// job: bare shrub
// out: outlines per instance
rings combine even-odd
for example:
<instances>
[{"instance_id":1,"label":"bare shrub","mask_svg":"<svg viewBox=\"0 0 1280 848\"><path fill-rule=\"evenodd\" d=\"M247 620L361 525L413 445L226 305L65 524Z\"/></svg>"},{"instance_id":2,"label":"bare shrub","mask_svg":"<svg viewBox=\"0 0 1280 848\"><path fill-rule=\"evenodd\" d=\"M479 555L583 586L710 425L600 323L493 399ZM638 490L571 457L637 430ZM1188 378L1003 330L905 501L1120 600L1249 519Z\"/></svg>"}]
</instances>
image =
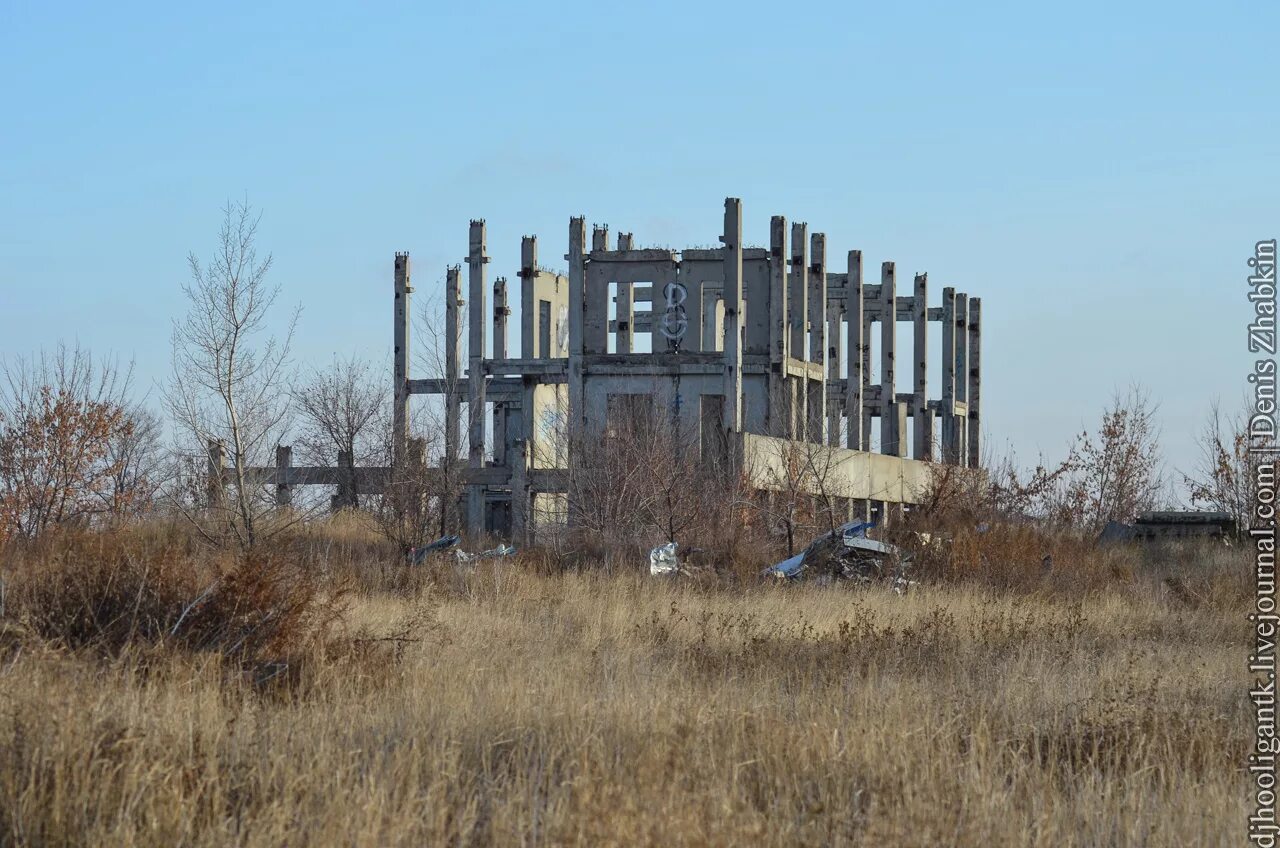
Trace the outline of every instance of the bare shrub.
<instances>
[{"instance_id":1,"label":"bare shrub","mask_svg":"<svg viewBox=\"0 0 1280 848\"><path fill-rule=\"evenodd\" d=\"M0 543L9 536L30 540L54 525L86 524L103 517L131 513L148 496L148 484L139 474L141 457L136 447L143 432L151 430L154 422L127 402L131 372L106 359L96 363L85 349L60 347L53 353L5 362L0 368Z\"/></svg>"}]
</instances>

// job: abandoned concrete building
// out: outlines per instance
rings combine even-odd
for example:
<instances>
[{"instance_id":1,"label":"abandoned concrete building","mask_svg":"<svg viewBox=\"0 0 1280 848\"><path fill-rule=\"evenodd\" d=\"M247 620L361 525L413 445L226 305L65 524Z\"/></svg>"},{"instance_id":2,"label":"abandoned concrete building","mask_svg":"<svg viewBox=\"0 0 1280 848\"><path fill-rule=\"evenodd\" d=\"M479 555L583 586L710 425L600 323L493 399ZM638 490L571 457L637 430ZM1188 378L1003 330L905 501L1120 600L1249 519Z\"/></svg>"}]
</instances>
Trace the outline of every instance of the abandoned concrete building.
<instances>
[{"instance_id":1,"label":"abandoned concrete building","mask_svg":"<svg viewBox=\"0 0 1280 848\"><path fill-rule=\"evenodd\" d=\"M620 233L614 246L606 226L587 231L584 217L570 218L566 274L542 268L536 236L522 239L519 295L520 351L510 349L508 281L499 276L490 288L485 221L470 221L465 289L459 265L446 270L444 372L424 378L411 374L411 280L409 255L396 253L394 265L394 442L401 453L408 448L411 396L443 395L446 451L457 457L466 430L465 520L469 531L486 530L528 541L536 516L565 515L567 447L547 421L554 417L586 435L602 435L611 412L633 397L669 412L676 427L692 439L729 447L758 491L774 486L779 445L794 439L825 446L851 515L890 517L901 505L918 503L931 478L931 463L977 466L980 447L980 299L943 287L939 306L930 306L927 275L915 274L907 291L900 295L894 262L881 263L878 283L865 282L861 250L848 250L839 270L830 270L826 235L774 215L768 248L744 246L742 201L727 198L719 248L675 250L637 247L631 233ZM941 323L940 396L929 398L929 322ZM911 324L911 358L900 357L898 326ZM305 480L281 468L276 483L284 486ZM908 362L909 377L898 378L898 363ZM485 413L463 416L463 406Z\"/></svg>"}]
</instances>

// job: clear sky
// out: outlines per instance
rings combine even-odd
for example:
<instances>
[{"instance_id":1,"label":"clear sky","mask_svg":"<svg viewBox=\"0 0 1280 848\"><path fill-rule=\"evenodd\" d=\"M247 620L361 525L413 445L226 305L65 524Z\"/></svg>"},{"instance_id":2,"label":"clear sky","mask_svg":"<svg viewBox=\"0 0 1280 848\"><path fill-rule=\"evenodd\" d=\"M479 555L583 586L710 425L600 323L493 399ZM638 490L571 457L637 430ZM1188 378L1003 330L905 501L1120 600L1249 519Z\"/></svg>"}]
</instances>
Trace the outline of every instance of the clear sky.
<instances>
[{"instance_id":1,"label":"clear sky","mask_svg":"<svg viewBox=\"0 0 1280 848\"><path fill-rule=\"evenodd\" d=\"M927 270L934 295L947 284L983 297L985 429L1027 459L1056 452L1119 388L1140 380L1158 400L1170 466L1189 467L1194 436L1213 397L1237 402L1247 374L1245 276L1254 241L1280 235L1276 49L1280 15L1274 3L869 4L827 3L447 4L216 3L58 4L0 1L0 355L22 354L63 339L135 359L144 390L167 369L169 320L181 311L187 252L210 253L224 202L245 196L265 213L259 235L287 303L304 306L295 353L305 363L353 352L389 362L392 253L410 250L419 299L442 287L443 269L466 254L468 219L487 218L493 275L516 276L521 234L538 233L544 264L562 266L570 214L634 232L639 245L712 246L718 240L724 196L743 197L748 241L767 244L769 215L783 214L827 233L832 256L860 247L870 268L895 259L900 281Z\"/></svg>"}]
</instances>

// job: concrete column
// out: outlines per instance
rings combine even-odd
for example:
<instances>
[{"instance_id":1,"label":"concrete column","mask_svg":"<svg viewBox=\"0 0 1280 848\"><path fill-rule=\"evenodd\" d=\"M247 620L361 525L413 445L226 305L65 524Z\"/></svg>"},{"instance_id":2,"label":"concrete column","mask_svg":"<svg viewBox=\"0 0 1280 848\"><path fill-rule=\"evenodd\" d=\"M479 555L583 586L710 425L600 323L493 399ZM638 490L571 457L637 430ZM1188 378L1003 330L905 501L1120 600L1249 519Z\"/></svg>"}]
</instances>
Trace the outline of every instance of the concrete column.
<instances>
[{"instance_id":1,"label":"concrete column","mask_svg":"<svg viewBox=\"0 0 1280 848\"><path fill-rule=\"evenodd\" d=\"M468 265L469 269L468 284L469 290L468 343L469 365L468 373L469 405L469 469L477 472L484 468L486 424L485 407L486 395L483 368L486 343L486 296L485 267L489 260L486 250L486 229L484 219L470 222ZM483 484L474 481L468 487L468 530L475 535L485 532L485 492Z\"/></svg>"},{"instance_id":2,"label":"concrete column","mask_svg":"<svg viewBox=\"0 0 1280 848\"><path fill-rule=\"evenodd\" d=\"M356 508L358 504L358 492L354 459L351 452L339 450L337 456L337 465L339 473L339 480L333 502L336 511L345 508Z\"/></svg>"},{"instance_id":3,"label":"concrete column","mask_svg":"<svg viewBox=\"0 0 1280 848\"><path fill-rule=\"evenodd\" d=\"M278 445L275 452L276 468L276 505L281 508L290 506L292 500L289 479L289 471L291 467L291 447Z\"/></svg>"},{"instance_id":4,"label":"concrete column","mask_svg":"<svg viewBox=\"0 0 1280 848\"><path fill-rule=\"evenodd\" d=\"M617 288L615 316L616 325L615 338L615 349L618 354L628 354L632 352L633 344L633 325L634 319L632 299L632 283L619 283Z\"/></svg>"},{"instance_id":5,"label":"concrete column","mask_svg":"<svg viewBox=\"0 0 1280 848\"><path fill-rule=\"evenodd\" d=\"M981 299L976 297L969 300L968 367L969 365L967 398L968 414L967 432L968 460L969 467L977 468L981 466L981 437L980 388L981 376L980 363Z\"/></svg>"},{"instance_id":6,"label":"concrete column","mask_svg":"<svg viewBox=\"0 0 1280 848\"><path fill-rule=\"evenodd\" d=\"M803 361L808 359L807 324L808 320L809 274L808 252L809 248L807 223L793 221L791 233L791 261L788 279L788 314L790 321L790 357ZM809 435L808 410L808 380L804 377L794 377L789 379L793 386L795 421L793 438L804 439Z\"/></svg>"},{"instance_id":7,"label":"concrete column","mask_svg":"<svg viewBox=\"0 0 1280 848\"><path fill-rule=\"evenodd\" d=\"M565 257L568 263L568 291L569 429L571 438L578 438L586 420L583 361L584 345L584 301L586 268L585 245L586 240L585 219L581 217L572 217L569 226L569 250Z\"/></svg>"},{"instance_id":8,"label":"concrete column","mask_svg":"<svg viewBox=\"0 0 1280 848\"><path fill-rule=\"evenodd\" d=\"M622 251L629 251L634 249L633 246L634 242L632 233L618 233L618 239L617 250Z\"/></svg>"},{"instance_id":9,"label":"concrete column","mask_svg":"<svg viewBox=\"0 0 1280 848\"><path fill-rule=\"evenodd\" d=\"M942 295L942 317L941 356L942 370L941 393L942 442L940 460L945 463L954 464L958 463L958 433L955 425L956 381L955 367L956 355L956 296L954 287L944 287Z\"/></svg>"},{"instance_id":10,"label":"concrete column","mask_svg":"<svg viewBox=\"0 0 1280 848\"><path fill-rule=\"evenodd\" d=\"M449 462L458 460L460 447L461 389L462 362L461 353L462 330L460 309L464 302L461 296L460 267L456 265L447 267L446 278L445 313L445 365L445 454Z\"/></svg>"},{"instance_id":11,"label":"concrete column","mask_svg":"<svg viewBox=\"0 0 1280 848\"><path fill-rule=\"evenodd\" d=\"M493 330L493 359L508 359L508 343L507 322L511 311L507 302L507 278L501 276L495 280L494 289Z\"/></svg>"},{"instance_id":12,"label":"concrete column","mask_svg":"<svg viewBox=\"0 0 1280 848\"><path fill-rule=\"evenodd\" d=\"M913 397L911 410L913 430L913 455L915 459L927 461L932 459L933 439L933 417L928 408L928 384L927 379L928 357L928 297L927 274L916 274L914 279L913 302Z\"/></svg>"},{"instance_id":13,"label":"concrete column","mask_svg":"<svg viewBox=\"0 0 1280 848\"><path fill-rule=\"evenodd\" d=\"M801 222L792 223L791 240L791 263L789 281L790 353L791 357L802 360L807 359L807 334L809 282L808 277L808 256L809 242L806 224Z\"/></svg>"},{"instance_id":14,"label":"concrete column","mask_svg":"<svg viewBox=\"0 0 1280 848\"><path fill-rule=\"evenodd\" d=\"M954 335L955 353L955 362L954 377L956 402L967 404L968 392L968 294L957 293L955 303L955 322L956 326ZM967 410L963 412L957 411L957 425L955 444L955 463L962 466L967 465Z\"/></svg>"},{"instance_id":15,"label":"concrete column","mask_svg":"<svg viewBox=\"0 0 1280 848\"><path fill-rule=\"evenodd\" d=\"M844 411L848 429L846 447L856 450L865 450L863 419L864 395L866 387L867 373L864 367L868 342L864 332L864 317L862 263L862 255L860 250L850 250L847 255L847 276L845 314L848 334L847 355L848 362Z\"/></svg>"},{"instance_id":16,"label":"concrete column","mask_svg":"<svg viewBox=\"0 0 1280 848\"><path fill-rule=\"evenodd\" d=\"M742 206L739 198L726 198L722 241L724 245L724 286L723 297L725 306L724 359L724 379L723 388L724 402L723 425L727 432L738 432L740 428L742 396L742 323L743 311L742 288L743 263L742 258Z\"/></svg>"},{"instance_id":17,"label":"concrete column","mask_svg":"<svg viewBox=\"0 0 1280 848\"><path fill-rule=\"evenodd\" d=\"M523 439L514 444L511 459L512 470L511 479L511 520L512 540L515 545L528 545L530 536L531 495L529 487L529 443Z\"/></svg>"},{"instance_id":18,"label":"concrete column","mask_svg":"<svg viewBox=\"0 0 1280 848\"><path fill-rule=\"evenodd\" d=\"M610 246L609 231L607 225L593 225L592 238L592 251L610 251Z\"/></svg>"},{"instance_id":19,"label":"concrete column","mask_svg":"<svg viewBox=\"0 0 1280 848\"><path fill-rule=\"evenodd\" d=\"M222 442L211 439L207 443L206 496L206 504L211 509L221 509L225 503L225 490L223 470L225 466L225 447Z\"/></svg>"},{"instance_id":20,"label":"concrete column","mask_svg":"<svg viewBox=\"0 0 1280 848\"><path fill-rule=\"evenodd\" d=\"M410 298L413 290L411 286L409 253L397 251L394 262L394 312L393 335L394 341L393 364L393 464L398 464L403 458L408 436L408 414L409 400L408 383L410 371L410 325L411 319Z\"/></svg>"},{"instance_id":21,"label":"concrete column","mask_svg":"<svg viewBox=\"0 0 1280 848\"><path fill-rule=\"evenodd\" d=\"M521 280L521 358L532 359L537 357L539 349L537 345L537 327L539 319L536 291L537 267L537 241L535 236L523 236L521 244L521 269L519 273Z\"/></svg>"},{"instance_id":22,"label":"concrete column","mask_svg":"<svg viewBox=\"0 0 1280 848\"><path fill-rule=\"evenodd\" d=\"M895 388L896 314L896 275L894 262L883 262L881 273L880 319L881 323L881 376L880 391L881 437L880 453L899 456L905 455L902 449L906 434L905 428L898 429Z\"/></svg>"},{"instance_id":23,"label":"concrete column","mask_svg":"<svg viewBox=\"0 0 1280 848\"><path fill-rule=\"evenodd\" d=\"M808 361L820 364L822 378L808 381L808 440L818 443L826 443L827 408L826 397L827 319L827 283L825 257L825 233L812 233L810 241L810 250L808 306L809 342Z\"/></svg>"},{"instance_id":24,"label":"concrete column","mask_svg":"<svg viewBox=\"0 0 1280 848\"><path fill-rule=\"evenodd\" d=\"M769 344L769 368L767 381L768 408L766 417L768 434L781 435L787 431L786 374L786 361L789 354L788 298L787 279L787 240L786 219L782 216L772 216L770 234Z\"/></svg>"}]
</instances>

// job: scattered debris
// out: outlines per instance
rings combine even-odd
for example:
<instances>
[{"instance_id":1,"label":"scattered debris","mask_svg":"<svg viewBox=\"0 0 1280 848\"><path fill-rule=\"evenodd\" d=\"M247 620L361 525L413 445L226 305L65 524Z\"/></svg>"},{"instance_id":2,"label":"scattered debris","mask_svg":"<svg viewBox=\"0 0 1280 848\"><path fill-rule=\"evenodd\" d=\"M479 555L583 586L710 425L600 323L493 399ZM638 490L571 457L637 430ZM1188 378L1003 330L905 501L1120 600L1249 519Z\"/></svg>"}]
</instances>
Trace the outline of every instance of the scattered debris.
<instances>
[{"instance_id":1,"label":"scattered debris","mask_svg":"<svg viewBox=\"0 0 1280 848\"><path fill-rule=\"evenodd\" d=\"M414 565L420 565L430 553L445 550L459 544L461 538L456 535L448 535L434 541L420 548L412 548L407 555L408 561Z\"/></svg>"},{"instance_id":2,"label":"scattered debris","mask_svg":"<svg viewBox=\"0 0 1280 848\"><path fill-rule=\"evenodd\" d=\"M680 569L677 554L678 545L674 541L651 549L650 555L650 575L665 575L678 573Z\"/></svg>"},{"instance_id":3,"label":"scattered debris","mask_svg":"<svg viewBox=\"0 0 1280 848\"><path fill-rule=\"evenodd\" d=\"M907 579L904 568L911 558L893 545L866 537L866 531L876 526L869 522L851 522L817 538L803 551L764 570L763 575L778 579L795 580L809 577L828 580L852 580L865 584L884 577L891 577L894 590L903 595L915 582Z\"/></svg>"},{"instance_id":4,"label":"scattered debris","mask_svg":"<svg viewBox=\"0 0 1280 848\"><path fill-rule=\"evenodd\" d=\"M459 549L454 552L458 563L471 563L479 560L509 557L516 553L516 549L513 545L501 544L496 548L487 550L477 554L464 551Z\"/></svg>"}]
</instances>

